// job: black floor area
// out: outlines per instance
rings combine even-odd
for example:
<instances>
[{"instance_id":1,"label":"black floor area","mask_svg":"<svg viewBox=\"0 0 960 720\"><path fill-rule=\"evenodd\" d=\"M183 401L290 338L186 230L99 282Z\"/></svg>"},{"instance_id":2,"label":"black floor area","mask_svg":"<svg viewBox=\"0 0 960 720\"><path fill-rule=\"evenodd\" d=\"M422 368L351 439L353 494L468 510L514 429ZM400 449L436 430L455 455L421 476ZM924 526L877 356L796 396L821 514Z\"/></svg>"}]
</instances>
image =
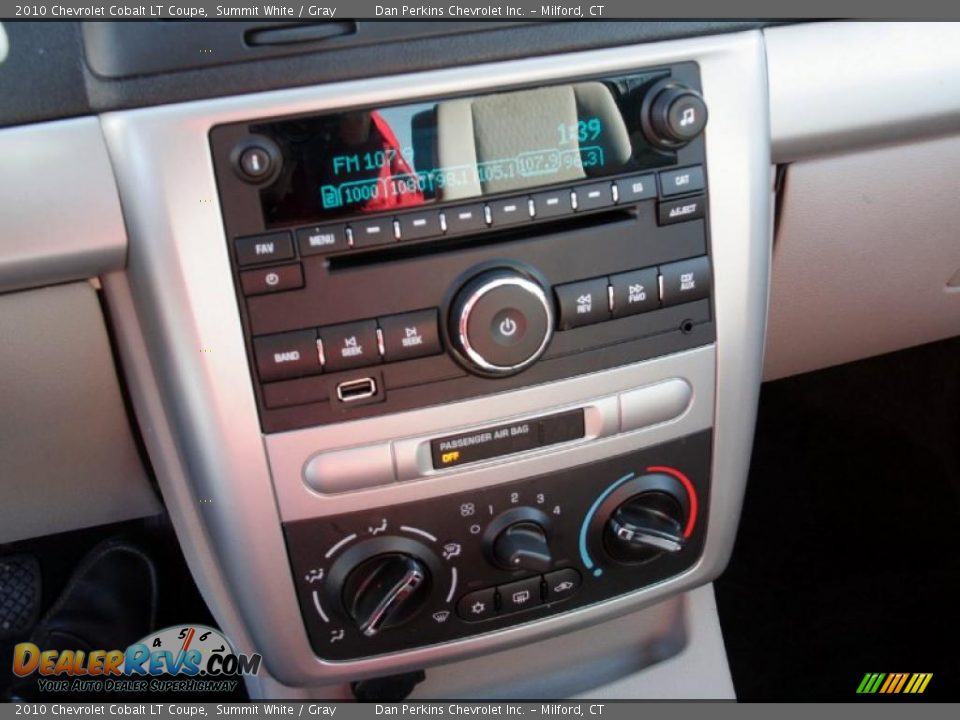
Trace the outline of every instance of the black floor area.
<instances>
[{"instance_id":1,"label":"black floor area","mask_svg":"<svg viewBox=\"0 0 960 720\"><path fill-rule=\"evenodd\" d=\"M28 554L37 558L41 567L42 593L41 620L55 603L88 553L105 541L121 542L144 552L153 562L157 575L157 610L154 630L181 624L217 626L190 574L173 530L165 516L53 535L0 546L0 558L13 554ZM30 700L144 700L146 696L82 694L75 697L69 694L43 694L37 690L33 679L25 685L14 677L12 670L13 649L16 644L30 640L30 631L0 639L0 700L8 698L12 694ZM246 692L241 681L236 692L215 696L210 693L195 696L187 693L151 693L150 699L171 701L210 700L241 701L246 699ZM134 643L140 637L129 639Z\"/></svg>"},{"instance_id":2,"label":"black floor area","mask_svg":"<svg viewBox=\"0 0 960 720\"><path fill-rule=\"evenodd\" d=\"M737 695L742 700L960 700L960 338L767 384L763 387L752 463L738 538L729 568L715 585L720 617ZM860 696L854 692L866 672L934 673L923 696Z\"/></svg>"}]
</instances>

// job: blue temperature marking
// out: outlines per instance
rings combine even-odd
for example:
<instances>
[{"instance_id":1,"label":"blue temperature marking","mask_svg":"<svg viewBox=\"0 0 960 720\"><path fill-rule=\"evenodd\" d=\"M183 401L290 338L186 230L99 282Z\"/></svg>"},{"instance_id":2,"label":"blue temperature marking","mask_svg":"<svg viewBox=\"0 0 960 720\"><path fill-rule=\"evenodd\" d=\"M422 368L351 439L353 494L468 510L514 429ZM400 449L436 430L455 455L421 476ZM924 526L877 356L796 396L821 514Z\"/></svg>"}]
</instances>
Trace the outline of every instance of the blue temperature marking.
<instances>
[{"instance_id":1,"label":"blue temperature marking","mask_svg":"<svg viewBox=\"0 0 960 720\"><path fill-rule=\"evenodd\" d=\"M607 488L595 501L586 515L580 530L579 539L579 548L582 560L585 566L588 570L593 570L593 575L596 577L602 576L603 572L602 568L594 568L594 563L589 554L587 548L587 537L588 527L593 516L598 508L607 497L618 487L629 480L633 478L635 473L631 472L616 481Z\"/></svg>"}]
</instances>

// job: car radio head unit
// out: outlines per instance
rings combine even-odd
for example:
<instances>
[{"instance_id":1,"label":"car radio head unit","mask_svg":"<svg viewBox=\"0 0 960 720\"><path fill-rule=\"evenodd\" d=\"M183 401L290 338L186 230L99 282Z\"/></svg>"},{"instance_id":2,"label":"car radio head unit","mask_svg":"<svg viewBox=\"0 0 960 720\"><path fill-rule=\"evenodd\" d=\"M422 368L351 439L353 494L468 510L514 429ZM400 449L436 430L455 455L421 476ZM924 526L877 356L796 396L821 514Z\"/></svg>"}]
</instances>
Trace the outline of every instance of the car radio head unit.
<instances>
[{"instance_id":1,"label":"car radio head unit","mask_svg":"<svg viewBox=\"0 0 960 720\"><path fill-rule=\"evenodd\" d=\"M220 125L209 134L264 431L269 433L416 408L578 375L709 343L714 339L710 302L710 270L703 129L707 119L696 64L686 63L654 70L485 94Z\"/></svg>"}]
</instances>

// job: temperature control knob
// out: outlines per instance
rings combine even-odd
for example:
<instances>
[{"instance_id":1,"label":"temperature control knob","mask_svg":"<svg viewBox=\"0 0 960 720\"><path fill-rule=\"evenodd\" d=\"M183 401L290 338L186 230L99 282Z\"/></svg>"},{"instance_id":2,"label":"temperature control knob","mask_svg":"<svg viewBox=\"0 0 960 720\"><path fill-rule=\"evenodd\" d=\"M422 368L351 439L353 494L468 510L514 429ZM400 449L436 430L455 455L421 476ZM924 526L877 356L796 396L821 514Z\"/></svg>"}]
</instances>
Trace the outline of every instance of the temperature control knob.
<instances>
[{"instance_id":1,"label":"temperature control knob","mask_svg":"<svg viewBox=\"0 0 960 720\"><path fill-rule=\"evenodd\" d=\"M450 318L450 336L461 359L470 370L482 375L502 376L517 373L536 361L546 348L552 335L553 323L553 307L543 288L537 282L516 270L498 269L485 272L475 277L460 290L453 303Z\"/></svg>"},{"instance_id":2,"label":"temperature control knob","mask_svg":"<svg viewBox=\"0 0 960 720\"><path fill-rule=\"evenodd\" d=\"M676 552L682 549L685 541L683 535L684 514L679 500L668 492L652 490L632 496L614 510L607 524L604 539L607 550L614 559L629 563L643 562L666 552Z\"/></svg>"},{"instance_id":3,"label":"temperature control knob","mask_svg":"<svg viewBox=\"0 0 960 720\"><path fill-rule=\"evenodd\" d=\"M654 85L645 97L642 110L642 127L647 138L654 146L666 149L674 149L684 146L703 132L707 121L707 107L702 97L696 90L670 79L665 79Z\"/></svg>"},{"instance_id":4,"label":"temperature control knob","mask_svg":"<svg viewBox=\"0 0 960 720\"><path fill-rule=\"evenodd\" d=\"M402 624L411 618L426 605L430 592L430 573L425 564L418 559L405 553L392 552L375 556L363 562L348 574L344 587L343 600L345 609L365 636L371 637L388 628Z\"/></svg>"}]
</instances>

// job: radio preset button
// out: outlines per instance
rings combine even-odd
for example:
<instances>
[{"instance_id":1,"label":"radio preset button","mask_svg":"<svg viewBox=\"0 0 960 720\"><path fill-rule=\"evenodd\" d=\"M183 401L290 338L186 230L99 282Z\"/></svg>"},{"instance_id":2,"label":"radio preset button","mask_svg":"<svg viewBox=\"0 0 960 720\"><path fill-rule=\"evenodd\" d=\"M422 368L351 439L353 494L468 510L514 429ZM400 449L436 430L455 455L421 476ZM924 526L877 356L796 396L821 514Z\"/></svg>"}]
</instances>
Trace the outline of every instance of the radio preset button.
<instances>
[{"instance_id":1,"label":"radio preset button","mask_svg":"<svg viewBox=\"0 0 960 720\"><path fill-rule=\"evenodd\" d=\"M658 224L665 225L704 218L705 198L703 194L697 196L660 202L658 206Z\"/></svg>"},{"instance_id":2,"label":"radio preset button","mask_svg":"<svg viewBox=\"0 0 960 720\"><path fill-rule=\"evenodd\" d=\"M322 372L318 353L316 331L312 329L254 338L253 342L254 352L258 373L261 381L266 382L295 378Z\"/></svg>"},{"instance_id":3,"label":"radio preset button","mask_svg":"<svg viewBox=\"0 0 960 720\"><path fill-rule=\"evenodd\" d=\"M655 176L652 174L617 180L615 183L618 195L618 204L626 204L656 197L657 193L657 189Z\"/></svg>"},{"instance_id":4,"label":"radio preset button","mask_svg":"<svg viewBox=\"0 0 960 720\"><path fill-rule=\"evenodd\" d=\"M269 234L240 238L235 241L237 262L240 267L261 263L288 260L294 258L294 249L289 233L285 232L278 232Z\"/></svg>"},{"instance_id":5,"label":"radio preset button","mask_svg":"<svg viewBox=\"0 0 960 720\"><path fill-rule=\"evenodd\" d=\"M306 256L342 251L349 249L349 244L345 225L330 225L328 226L316 226L297 230L296 235L301 255Z\"/></svg>"},{"instance_id":6,"label":"radio preset button","mask_svg":"<svg viewBox=\"0 0 960 720\"><path fill-rule=\"evenodd\" d=\"M354 223L349 226L352 233L354 248L360 248L371 247L395 242L393 222L389 217L383 219Z\"/></svg>"},{"instance_id":7,"label":"radio preset button","mask_svg":"<svg viewBox=\"0 0 960 720\"><path fill-rule=\"evenodd\" d=\"M532 196L535 210L536 219L543 219L568 215L573 212L573 207L571 201L571 192L567 189L537 193Z\"/></svg>"},{"instance_id":8,"label":"radio preset button","mask_svg":"<svg viewBox=\"0 0 960 720\"><path fill-rule=\"evenodd\" d=\"M708 297L710 293L711 279L709 261L706 256L700 257L664 265L660 267L662 302L664 307L690 302Z\"/></svg>"},{"instance_id":9,"label":"radio preset button","mask_svg":"<svg viewBox=\"0 0 960 720\"><path fill-rule=\"evenodd\" d=\"M609 206L613 204L612 188L611 183L605 182L575 188L577 200L577 212L597 209Z\"/></svg>"},{"instance_id":10,"label":"radio preset button","mask_svg":"<svg viewBox=\"0 0 960 720\"><path fill-rule=\"evenodd\" d=\"M664 171L659 172L661 195L667 197L695 192L703 190L705 183L704 173L702 166L696 166Z\"/></svg>"},{"instance_id":11,"label":"radio preset button","mask_svg":"<svg viewBox=\"0 0 960 720\"><path fill-rule=\"evenodd\" d=\"M609 277L613 297L613 317L618 318L649 311L659 309L658 273L656 268L649 268L615 275Z\"/></svg>"},{"instance_id":12,"label":"radio preset button","mask_svg":"<svg viewBox=\"0 0 960 720\"><path fill-rule=\"evenodd\" d=\"M554 288L560 308L559 329L566 330L607 320L610 318L607 277L560 285Z\"/></svg>"},{"instance_id":13,"label":"radio preset button","mask_svg":"<svg viewBox=\"0 0 960 720\"><path fill-rule=\"evenodd\" d=\"M381 363L377 339L377 324L375 319L319 328L319 335L323 345L324 369L329 372L352 369Z\"/></svg>"},{"instance_id":14,"label":"radio preset button","mask_svg":"<svg viewBox=\"0 0 960 720\"><path fill-rule=\"evenodd\" d=\"M509 225L529 221L530 217L527 199L518 197L492 201L487 204L490 212L493 227Z\"/></svg>"},{"instance_id":15,"label":"radio preset button","mask_svg":"<svg viewBox=\"0 0 960 720\"><path fill-rule=\"evenodd\" d=\"M438 314L436 308L421 311L382 317L378 321L383 336L384 356L385 361L392 362L438 354L442 351L438 328Z\"/></svg>"},{"instance_id":16,"label":"radio preset button","mask_svg":"<svg viewBox=\"0 0 960 720\"><path fill-rule=\"evenodd\" d=\"M240 278L244 294L248 296L278 292L300 288L304 283L300 263L288 265L244 271Z\"/></svg>"},{"instance_id":17,"label":"radio preset button","mask_svg":"<svg viewBox=\"0 0 960 720\"><path fill-rule=\"evenodd\" d=\"M398 217L400 232L400 239L404 241L422 239L442 235L439 212L427 212L403 215Z\"/></svg>"},{"instance_id":18,"label":"radio preset button","mask_svg":"<svg viewBox=\"0 0 960 720\"><path fill-rule=\"evenodd\" d=\"M486 229L487 225L485 217L484 208L483 204L476 204L474 205L457 207L448 209L444 211L448 233L461 233Z\"/></svg>"}]
</instances>

